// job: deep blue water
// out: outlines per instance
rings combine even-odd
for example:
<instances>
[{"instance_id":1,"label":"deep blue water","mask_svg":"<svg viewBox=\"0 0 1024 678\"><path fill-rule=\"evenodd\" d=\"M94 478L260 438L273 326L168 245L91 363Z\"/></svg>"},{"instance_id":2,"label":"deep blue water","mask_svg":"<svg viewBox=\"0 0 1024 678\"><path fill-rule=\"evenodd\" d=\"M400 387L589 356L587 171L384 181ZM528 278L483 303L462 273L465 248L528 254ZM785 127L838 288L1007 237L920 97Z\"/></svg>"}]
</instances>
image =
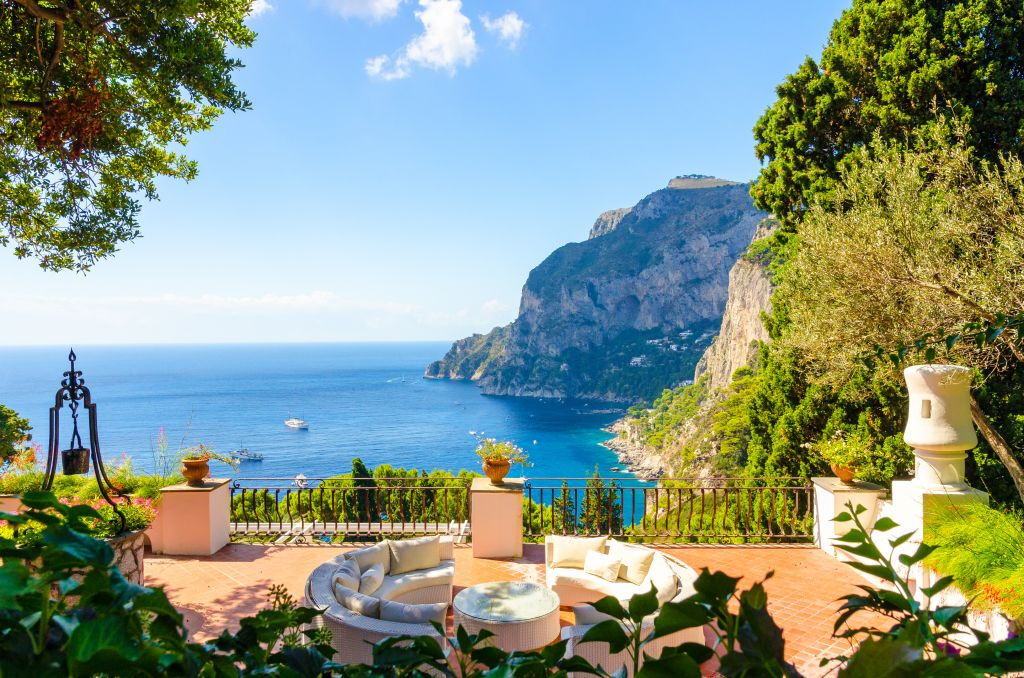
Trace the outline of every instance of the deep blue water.
<instances>
[{"instance_id":1,"label":"deep blue water","mask_svg":"<svg viewBox=\"0 0 1024 678\"><path fill-rule=\"evenodd\" d=\"M352 457L360 456L371 468L381 464L430 469L479 468L471 432L514 441L528 451L534 464L525 474L531 477L583 477L598 467L605 476L627 475L608 471L618 460L599 443L610 437L600 429L616 419L607 404L485 396L471 383L423 380L423 367L447 351L447 343L418 343L161 346L80 346L77 363L97 405L101 448L108 465L127 454L142 470L152 470L157 432L163 427L172 449L203 442L224 453L243 446L266 455L263 462L244 462L238 476L321 477L350 471ZM67 363L67 347L0 348L0 402L31 419L34 439L46 447L47 413ZM308 421L309 431L293 431L282 422L293 415ZM61 424L62 439L71 433L66 407ZM214 467L214 474L224 475L229 469Z\"/></svg>"}]
</instances>

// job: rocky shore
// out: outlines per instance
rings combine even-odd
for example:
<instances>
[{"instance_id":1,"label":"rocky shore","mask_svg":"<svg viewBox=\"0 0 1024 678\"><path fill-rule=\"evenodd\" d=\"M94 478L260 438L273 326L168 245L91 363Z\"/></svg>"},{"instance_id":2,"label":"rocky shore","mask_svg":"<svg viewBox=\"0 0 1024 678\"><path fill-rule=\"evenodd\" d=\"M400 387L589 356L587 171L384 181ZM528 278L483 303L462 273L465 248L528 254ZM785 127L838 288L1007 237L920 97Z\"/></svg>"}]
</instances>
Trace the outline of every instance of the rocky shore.
<instances>
[{"instance_id":1,"label":"rocky shore","mask_svg":"<svg viewBox=\"0 0 1024 678\"><path fill-rule=\"evenodd\" d=\"M622 470L632 473L642 479L658 479L670 471L669 467L658 453L651 450L642 443L634 427L628 422L627 418L622 418L603 430L615 436L613 439L600 443L617 454Z\"/></svg>"}]
</instances>

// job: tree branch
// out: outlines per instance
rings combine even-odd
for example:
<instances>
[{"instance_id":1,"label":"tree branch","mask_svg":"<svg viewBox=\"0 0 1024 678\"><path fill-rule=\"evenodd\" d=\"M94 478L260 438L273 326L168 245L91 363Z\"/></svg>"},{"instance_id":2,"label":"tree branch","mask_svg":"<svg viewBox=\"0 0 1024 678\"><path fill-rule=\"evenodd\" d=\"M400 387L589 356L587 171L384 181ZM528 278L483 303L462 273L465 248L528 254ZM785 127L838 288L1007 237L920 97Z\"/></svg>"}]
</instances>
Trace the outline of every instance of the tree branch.
<instances>
[{"instance_id":1,"label":"tree branch","mask_svg":"<svg viewBox=\"0 0 1024 678\"><path fill-rule=\"evenodd\" d=\"M43 7L35 0L14 0L17 4L21 5L31 14L35 17L40 19L44 19L61 24L65 23L68 19L67 11L64 9L54 9Z\"/></svg>"},{"instance_id":2,"label":"tree branch","mask_svg":"<svg viewBox=\"0 0 1024 678\"><path fill-rule=\"evenodd\" d=\"M1021 498L1024 499L1024 469L1003 437L993 426L981 410L972 393L970 400L972 418L975 424L1010 475Z\"/></svg>"},{"instance_id":3,"label":"tree branch","mask_svg":"<svg viewBox=\"0 0 1024 678\"><path fill-rule=\"evenodd\" d=\"M5 108L20 111L42 111L44 107L44 102L40 101L30 101L9 100L5 101L0 101L0 108Z\"/></svg>"},{"instance_id":4,"label":"tree branch","mask_svg":"<svg viewBox=\"0 0 1024 678\"><path fill-rule=\"evenodd\" d=\"M41 98L46 99L49 86L53 71L59 61L64 43L64 25L59 23L55 25L54 46L50 61L44 73L40 87Z\"/></svg>"}]
</instances>

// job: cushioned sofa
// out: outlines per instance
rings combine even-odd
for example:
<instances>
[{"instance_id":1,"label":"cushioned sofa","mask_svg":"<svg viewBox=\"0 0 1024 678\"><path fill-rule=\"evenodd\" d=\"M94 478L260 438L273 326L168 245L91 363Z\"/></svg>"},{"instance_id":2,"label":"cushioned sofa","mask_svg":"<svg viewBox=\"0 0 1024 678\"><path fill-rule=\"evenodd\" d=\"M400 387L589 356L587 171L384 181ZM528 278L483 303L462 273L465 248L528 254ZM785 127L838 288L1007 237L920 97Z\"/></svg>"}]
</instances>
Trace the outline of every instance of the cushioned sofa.
<instances>
[{"instance_id":1,"label":"cushioned sofa","mask_svg":"<svg viewBox=\"0 0 1024 678\"><path fill-rule=\"evenodd\" d=\"M693 583L698 573L681 561L651 548L603 537L572 537L550 536L545 539L546 585L559 595L562 605L572 607L576 624L562 629L562 638L568 641L567 656L578 655L612 673L629 663L627 652L610 655L606 643L579 643L589 627L608 618L588 604L606 596L613 596L625 604L633 595L648 592L653 584L656 588L659 603L682 600L694 593ZM658 657L662 648L687 642L705 643L703 628L684 630L661 638L646 647L647 654ZM653 629L654 614L643 621L645 632Z\"/></svg>"},{"instance_id":2,"label":"cushioned sofa","mask_svg":"<svg viewBox=\"0 0 1024 678\"><path fill-rule=\"evenodd\" d=\"M338 654L335 660L346 663L367 663L372 660L372 644L396 635L438 635L429 621L443 621L451 601L455 567L452 538L445 536L403 540L386 540L339 556L317 567L306 582L306 605L326 610L314 623L330 628L333 636L332 644Z\"/></svg>"}]
</instances>

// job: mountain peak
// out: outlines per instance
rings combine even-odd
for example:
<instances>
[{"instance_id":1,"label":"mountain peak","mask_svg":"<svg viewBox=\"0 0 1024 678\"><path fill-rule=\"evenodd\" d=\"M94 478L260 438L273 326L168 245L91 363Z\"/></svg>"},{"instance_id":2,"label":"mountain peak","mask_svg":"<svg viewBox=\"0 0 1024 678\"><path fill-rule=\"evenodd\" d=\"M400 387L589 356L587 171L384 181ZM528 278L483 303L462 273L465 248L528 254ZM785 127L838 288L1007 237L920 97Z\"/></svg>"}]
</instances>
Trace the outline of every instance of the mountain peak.
<instances>
[{"instance_id":1,"label":"mountain peak","mask_svg":"<svg viewBox=\"0 0 1024 678\"><path fill-rule=\"evenodd\" d=\"M696 174L689 174L675 177L668 182L667 188L674 189L699 189L733 185L741 183L733 181L722 179L708 175Z\"/></svg>"}]
</instances>

